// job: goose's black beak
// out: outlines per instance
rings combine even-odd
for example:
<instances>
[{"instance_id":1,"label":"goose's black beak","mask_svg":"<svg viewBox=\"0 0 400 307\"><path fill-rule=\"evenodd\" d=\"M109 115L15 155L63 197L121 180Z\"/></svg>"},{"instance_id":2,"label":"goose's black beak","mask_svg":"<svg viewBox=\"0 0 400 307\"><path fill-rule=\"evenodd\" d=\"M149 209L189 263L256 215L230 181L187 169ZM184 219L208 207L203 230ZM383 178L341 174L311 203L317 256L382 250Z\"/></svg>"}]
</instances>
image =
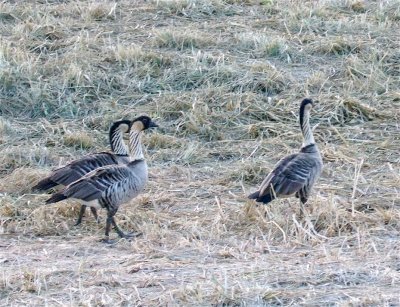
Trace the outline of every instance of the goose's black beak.
<instances>
[{"instance_id":1,"label":"goose's black beak","mask_svg":"<svg viewBox=\"0 0 400 307\"><path fill-rule=\"evenodd\" d=\"M148 128L155 128L160 126L153 121L150 121L149 126L148 124Z\"/></svg>"}]
</instances>

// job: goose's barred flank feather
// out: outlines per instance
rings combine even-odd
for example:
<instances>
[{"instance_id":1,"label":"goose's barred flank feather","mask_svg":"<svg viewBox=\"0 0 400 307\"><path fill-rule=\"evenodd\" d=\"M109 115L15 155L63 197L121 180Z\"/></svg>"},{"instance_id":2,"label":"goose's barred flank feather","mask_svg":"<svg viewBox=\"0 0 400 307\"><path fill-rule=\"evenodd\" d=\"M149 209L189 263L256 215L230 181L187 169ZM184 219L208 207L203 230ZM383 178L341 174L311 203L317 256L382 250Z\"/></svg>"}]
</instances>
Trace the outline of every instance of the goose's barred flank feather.
<instances>
[{"instance_id":1,"label":"goose's barred flank feather","mask_svg":"<svg viewBox=\"0 0 400 307\"><path fill-rule=\"evenodd\" d=\"M53 171L50 176L40 181L33 189L43 191L47 190L59 185L63 185L65 186L81 178L88 173L100 167L122 163L122 164L129 163L129 150L123 140L123 134L130 131L131 121L127 120L121 120L113 123L109 130L109 139L111 148L114 153L106 152L94 153L75 160L64 166ZM85 204L80 211L76 225L81 223L85 209ZM93 208L92 211L97 221L97 213L95 208Z\"/></svg>"},{"instance_id":2,"label":"goose's barred flank feather","mask_svg":"<svg viewBox=\"0 0 400 307\"><path fill-rule=\"evenodd\" d=\"M132 121L130 133L130 150L133 156L131 161L126 164L109 165L98 168L72 183L46 201L49 204L65 199L72 198L80 200L84 205L97 208L101 207L107 209L108 213L105 232L107 241L111 226L112 224L120 237L129 237L129 235L123 233L119 228L114 220L114 216L120 205L137 196L144 188L147 182L148 176L147 164L143 157L142 149L140 139L141 132L146 129L157 126L148 116L142 116Z\"/></svg>"},{"instance_id":3,"label":"goose's barred flank feather","mask_svg":"<svg viewBox=\"0 0 400 307\"><path fill-rule=\"evenodd\" d=\"M264 180L261 185L259 190L249 195L248 197L262 203L266 204L279 197L287 197L293 195L300 199L302 205L306 203L312 188L321 173L323 165L322 159L318 148L315 142L309 122L309 116L312 105L311 99L304 99L301 104L299 112L301 130L303 135L303 144L299 153L289 155L280 160Z\"/></svg>"}]
</instances>

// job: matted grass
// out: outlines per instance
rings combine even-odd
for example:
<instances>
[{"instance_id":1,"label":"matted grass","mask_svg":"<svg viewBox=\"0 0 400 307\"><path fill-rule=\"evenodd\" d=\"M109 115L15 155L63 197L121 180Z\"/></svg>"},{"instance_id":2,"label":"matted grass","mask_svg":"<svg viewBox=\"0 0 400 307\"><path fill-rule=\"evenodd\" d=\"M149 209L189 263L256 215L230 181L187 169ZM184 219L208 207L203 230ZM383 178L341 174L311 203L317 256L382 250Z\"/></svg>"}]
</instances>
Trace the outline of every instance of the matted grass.
<instances>
[{"instance_id":1,"label":"matted grass","mask_svg":"<svg viewBox=\"0 0 400 307\"><path fill-rule=\"evenodd\" d=\"M394 306L399 304L400 156L400 61L398 34L400 10L398 1L197 1L193 0L93 2L75 0L0 4L0 31L2 41L0 52L0 262L0 305L92 305L115 306L215 305L219 306L288 305ZM141 237L109 246L99 242L104 232L105 213L101 212L101 224L96 224L89 211L81 227L73 227L79 208L73 200L49 206L43 204L49 195L33 193L30 188L53 168L86 154L107 149L107 131L112 121L148 113L161 127L143 138L150 167L149 185L144 193L121 208L116 217L122 229L144 233ZM300 100L309 96L316 101L311 120L326 166L307 205L305 219L299 219L299 205L296 199L276 200L269 206L257 206L246 198L282 156L297 151L301 143L297 114Z\"/></svg>"}]
</instances>

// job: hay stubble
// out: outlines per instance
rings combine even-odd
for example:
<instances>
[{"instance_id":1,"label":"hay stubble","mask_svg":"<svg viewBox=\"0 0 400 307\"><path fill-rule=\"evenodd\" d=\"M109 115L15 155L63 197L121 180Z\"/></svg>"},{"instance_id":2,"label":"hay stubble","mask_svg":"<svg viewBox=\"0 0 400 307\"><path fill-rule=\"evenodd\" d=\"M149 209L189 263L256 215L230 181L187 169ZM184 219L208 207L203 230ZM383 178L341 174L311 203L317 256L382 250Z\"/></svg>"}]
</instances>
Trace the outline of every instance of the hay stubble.
<instances>
[{"instance_id":1,"label":"hay stubble","mask_svg":"<svg viewBox=\"0 0 400 307\"><path fill-rule=\"evenodd\" d=\"M327 305L331 304L382 305L398 304L400 211L399 206L399 185L400 111L398 37L399 11L394 0L378 6L372 1L323 1L299 3L286 1L173 1L104 1L97 3L53 1L49 4L29 2L23 6L11 3L1 3L0 96L0 263L2 267L0 297L1 305L211 305L279 305L286 304ZM45 207L46 196L32 193L29 189L52 168L76 157L107 148L107 130L111 122L122 117L132 118L146 112L160 123L161 129L144 137L150 169L150 181L145 193L121 208L116 217L123 228L144 233L142 237L107 247L98 241L104 231L104 212L99 226L88 215L80 227L72 227L79 208L73 201ZM309 201L306 220L298 220L298 203L296 199L278 200L267 207L257 206L246 199L280 157L297 150L302 140L296 119L298 104L305 95L317 101L312 116L316 139L323 154L325 169Z\"/></svg>"}]
</instances>

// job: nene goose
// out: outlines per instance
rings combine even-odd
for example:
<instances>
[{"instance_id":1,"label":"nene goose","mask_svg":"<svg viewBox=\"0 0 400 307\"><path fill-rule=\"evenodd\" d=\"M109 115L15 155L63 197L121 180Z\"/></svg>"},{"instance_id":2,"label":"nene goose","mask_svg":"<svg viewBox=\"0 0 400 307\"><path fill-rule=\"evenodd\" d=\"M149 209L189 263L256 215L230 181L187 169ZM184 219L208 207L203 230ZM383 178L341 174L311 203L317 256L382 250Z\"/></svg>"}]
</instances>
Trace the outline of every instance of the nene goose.
<instances>
[{"instance_id":1,"label":"nene goose","mask_svg":"<svg viewBox=\"0 0 400 307\"><path fill-rule=\"evenodd\" d=\"M54 170L50 175L33 187L34 190L44 191L59 185L63 185L66 186L79 179L91 171L107 165L124 164L128 163L130 161L129 154L129 150L123 140L123 134L129 132L132 122L128 120L121 120L113 123L109 130L109 139L112 152L101 152L87 155L79 159L77 159L62 167ZM80 224L86 209L86 205L82 205L80 211L76 224L76 226ZM92 207L90 208L97 222L98 218L96 208Z\"/></svg>"},{"instance_id":2,"label":"nene goose","mask_svg":"<svg viewBox=\"0 0 400 307\"><path fill-rule=\"evenodd\" d=\"M303 143L299 153L292 154L285 157L276 164L274 168L263 181L258 191L249 195L248 197L262 203L266 204L279 197L288 197L294 194L296 198L300 198L301 214L303 216L303 205L307 202L311 189L321 173L323 165L322 159L318 148L315 143L312 131L309 123L310 111L314 105L310 99L304 99L301 104L299 113L301 130L303 135Z\"/></svg>"},{"instance_id":3,"label":"nene goose","mask_svg":"<svg viewBox=\"0 0 400 307\"><path fill-rule=\"evenodd\" d=\"M110 243L109 236L110 229L112 224L120 238L128 238L134 236L131 234L125 234L118 226L115 221L114 217L120 205L137 196L144 188L147 182L148 176L147 164L144 158L140 139L142 131L152 127L159 127L148 116L141 116L132 121L130 132L129 146L132 160L128 163L124 165L120 164L101 167L89 173L66 187L61 191L52 195L46 202L48 204L55 203L65 199L72 198L80 200L84 205L97 208L104 208L108 211L107 216L104 242Z\"/></svg>"}]
</instances>

